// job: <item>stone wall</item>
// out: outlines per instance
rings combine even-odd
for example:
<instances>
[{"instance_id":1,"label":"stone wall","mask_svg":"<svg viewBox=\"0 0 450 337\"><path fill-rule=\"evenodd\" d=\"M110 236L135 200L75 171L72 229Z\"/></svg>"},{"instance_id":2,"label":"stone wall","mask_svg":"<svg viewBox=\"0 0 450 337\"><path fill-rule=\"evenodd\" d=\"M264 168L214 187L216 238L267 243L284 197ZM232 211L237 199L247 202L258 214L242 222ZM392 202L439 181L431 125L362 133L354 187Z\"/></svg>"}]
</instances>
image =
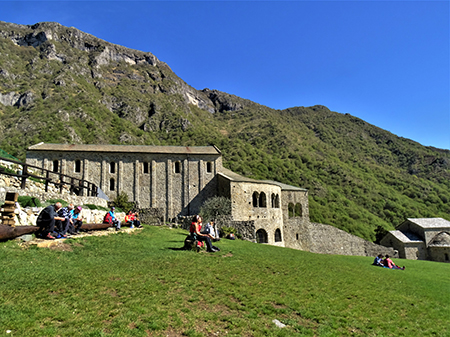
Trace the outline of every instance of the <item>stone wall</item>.
<instances>
[{"instance_id":1,"label":"stone wall","mask_svg":"<svg viewBox=\"0 0 450 337\"><path fill-rule=\"evenodd\" d=\"M297 249L304 250L315 253L344 255L367 256L375 256L379 254L388 254L393 257L398 257L398 252L390 247L386 247L370 242L329 225L306 222L295 218L287 220L292 226L299 225Z\"/></svg>"}]
</instances>

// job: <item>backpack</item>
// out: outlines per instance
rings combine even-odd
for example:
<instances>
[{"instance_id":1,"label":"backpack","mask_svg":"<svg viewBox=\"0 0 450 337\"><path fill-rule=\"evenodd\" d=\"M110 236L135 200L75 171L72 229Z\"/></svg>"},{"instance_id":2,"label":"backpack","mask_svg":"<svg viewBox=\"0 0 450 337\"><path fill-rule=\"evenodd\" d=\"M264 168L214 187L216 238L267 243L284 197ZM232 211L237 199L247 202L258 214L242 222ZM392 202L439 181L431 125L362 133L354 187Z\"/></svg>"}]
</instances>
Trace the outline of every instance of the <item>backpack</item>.
<instances>
[{"instance_id":1,"label":"backpack","mask_svg":"<svg viewBox=\"0 0 450 337\"><path fill-rule=\"evenodd\" d=\"M111 215L109 211L108 214L107 212L104 218L103 223L112 224L113 222L112 216Z\"/></svg>"}]
</instances>

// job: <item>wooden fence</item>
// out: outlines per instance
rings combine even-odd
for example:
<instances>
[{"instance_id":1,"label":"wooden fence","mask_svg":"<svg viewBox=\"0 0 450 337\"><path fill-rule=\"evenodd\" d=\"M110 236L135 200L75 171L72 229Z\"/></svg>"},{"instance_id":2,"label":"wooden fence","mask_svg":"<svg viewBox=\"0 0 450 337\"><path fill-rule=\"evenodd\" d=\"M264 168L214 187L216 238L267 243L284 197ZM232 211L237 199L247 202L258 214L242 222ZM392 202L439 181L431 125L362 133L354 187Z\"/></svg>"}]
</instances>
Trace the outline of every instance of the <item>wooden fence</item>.
<instances>
[{"instance_id":1,"label":"wooden fence","mask_svg":"<svg viewBox=\"0 0 450 337\"><path fill-rule=\"evenodd\" d=\"M45 192L48 192L48 185L51 183L58 187L61 194L64 186L70 186L70 192L80 196L85 195L84 191L86 190L86 195L97 197L98 195L98 187L94 184L82 179L75 178L61 173L52 171L39 167L31 165L7 158L0 157L0 161L12 163L22 167L22 170L19 170L14 173L10 170L0 166L0 174L10 176L18 177L21 181L21 189L25 189L26 185L26 179L33 178L43 181L45 185ZM40 171L42 175L34 174Z\"/></svg>"}]
</instances>

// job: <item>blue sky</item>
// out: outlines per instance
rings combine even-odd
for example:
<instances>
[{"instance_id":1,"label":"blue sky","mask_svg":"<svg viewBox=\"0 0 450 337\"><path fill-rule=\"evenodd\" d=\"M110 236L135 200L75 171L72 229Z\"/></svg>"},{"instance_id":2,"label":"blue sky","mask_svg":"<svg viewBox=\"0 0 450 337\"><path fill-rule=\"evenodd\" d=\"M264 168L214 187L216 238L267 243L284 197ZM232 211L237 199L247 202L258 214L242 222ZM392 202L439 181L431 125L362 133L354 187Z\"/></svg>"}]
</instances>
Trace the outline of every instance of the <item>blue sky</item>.
<instances>
[{"instance_id":1,"label":"blue sky","mask_svg":"<svg viewBox=\"0 0 450 337\"><path fill-rule=\"evenodd\" d=\"M450 149L450 112L449 1L171 1L0 1L0 21L31 25L43 21L54 21L66 26L71 26L110 42L152 53L162 61L167 63L178 76L197 89L210 88L230 93L276 109L298 106L326 105L330 110L353 115L399 136L414 140L424 145Z\"/></svg>"}]
</instances>

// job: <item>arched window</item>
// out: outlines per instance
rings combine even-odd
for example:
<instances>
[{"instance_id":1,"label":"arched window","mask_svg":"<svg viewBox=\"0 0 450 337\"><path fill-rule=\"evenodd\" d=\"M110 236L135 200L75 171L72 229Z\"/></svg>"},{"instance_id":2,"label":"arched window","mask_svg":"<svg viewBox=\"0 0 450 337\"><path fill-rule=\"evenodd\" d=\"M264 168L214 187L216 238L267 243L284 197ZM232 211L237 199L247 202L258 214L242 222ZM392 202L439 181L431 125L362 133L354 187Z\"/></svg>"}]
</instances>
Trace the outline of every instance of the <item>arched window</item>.
<instances>
[{"instance_id":1,"label":"arched window","mask_svg":"<svg viewBox=\"0 0 450 337\"><path fill-rule=\"evenodd\" d=\"M143 172L144 174L148 174L149 172L149 163L147 162L143 162Z\"/></svg>"},{"instance_id":2,"label":"arched window","mask_svg":"<svg viewBox=\"0 0 450 337\"><path fill-rule=\"evenodd\" d=\"M75 162L74 172L76 173L80 173L81 171L81 160L77 159Z\"/></svg>"},{"instance_id":3,"label":"arched window","mask_svg":"<svg viewBox=\"0 0 450 337\"><path fill-rule=\"evenodd\" d=\"M267 207L267 205L266 194L264 192L260 192L262 193L259 196L259 207Z\"/></svg>"},{"instance_id":4,"label":"arched window","mask_svg":"<svg viewBox=\"0 0 450 337\"><path fill-rule=\"evenodd\" d=\"M114 174L116 171L116 164L115 162L111 162L110 165L110 173Z\"/></svg>"},{"instance_id":5,"label":"arched window","mask_svg":"<svg viewBox=\"0 0 450 337\"><path fill-rule=\"evenodd\" d=\"M258 207L259 194L258 192L254 192L252 196L253 202L253 207Z\"/></svg>"},{"instance_id":6,"label":"arched window","mask_svg":"<svg viewBox=\"0 0 450 337\"><path fill-rule=\"evenodd\" d=\"M289 203L288 206L288 217L290 218L294 217L294 205L293 203Z\"/></svg>"},{"instance_id":7,"label":"arched window","mask_svg":"<svg viewBox=\"0 0 450 337\"><path fill-rule=\"evenodd\" d=\"M277 195L273 194L271 196L271 207L274 208L275 208L275 202L276 196Z\"/></svg>"},{"instance_id":8,"label":"arched window","mask_svg":"<svg viewBox=\"0 0 450 337\"><path fill-rule=\"evenodd\" d=\"M176 161L174 164L174 173L181 173L181 165L179 161Z\"/></svg>"},{"instance_id":9,"label":"arched window","mask_svg":"<svg viewBox=\"0 0 450 337\"><path fill-rule=\"evenodd\" d=\"M275 197L275 206L273 207L277 208L280 208L279 194L278 196L278 193Z\"/></svg>"},{"instance_id":10,"label":"arched window","mask_svg":"<svg viewBox=\"0 0 450 337\"><path fill-rule=\"evenodd\" d=\"M268 239L267 232L263 229L259 229L256 233L256 237L257 243L268 243Z\"/></svg>"},{"instance_id":11,"label":"arched window","mask_svg":"<svg viewBox=\"0 0 450 337\"><path fill-rule=\"evenodd\" d=\"M59 162L58 160L54 160L53 163L52 171L54 172L58 172L59 170Z\"/></svg>"},{"instance_id":12,"label":"arched window","mask_svg":"<svg viewBox=\"0 0 450 337\"><path fill-rule=\"evenodd\" d=\"M207 174L208 173L212 173L212 164L211 162L207 162L206 167Z\"/></svg>"},{"instance_id":13,"label":"arched window","mask_svg":"<svg viewBox=\"0 0 450 337\"><path fill-rule=\"evenodd\" d=\"M301 217L302 215L302 205L299 203L298 202L295 206L295 217Z\"/></svg>"},{"instance_id":14,"label":"arched window","mask_svg":"<svg viewBox=\"0 0 450 337\"><path fill-rule=\"evenodd\" d=\"M281 242L282 240L281 231L278 227L275 231L275 233L274 238L275 242Z\"/></svg>"},{"instance_id":15,"label":"arched window","mask_svg":"<svg viewBox=\"0 0 450 337\"><path fill-rule=\"evenodd\" d=\"M114 191L115 189L115 182L114 178L111 178L110 181L110 185L109 187L110 191Z\"/></svg>"}]
</instances>

